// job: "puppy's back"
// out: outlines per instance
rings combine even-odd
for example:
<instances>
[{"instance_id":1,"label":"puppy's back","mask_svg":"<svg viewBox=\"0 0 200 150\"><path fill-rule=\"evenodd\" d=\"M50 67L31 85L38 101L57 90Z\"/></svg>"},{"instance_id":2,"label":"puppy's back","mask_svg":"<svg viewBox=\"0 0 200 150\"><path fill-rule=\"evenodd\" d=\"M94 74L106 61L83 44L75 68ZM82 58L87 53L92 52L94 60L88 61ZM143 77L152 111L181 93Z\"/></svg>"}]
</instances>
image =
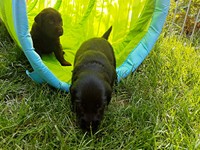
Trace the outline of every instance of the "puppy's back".
<instances>
[{"instance_id":1,"label":"puppy's back","mask_svg":"<svg viewBox=\"0 0 200 150\"><path fill-rule=\"evenodd\" d=\"M86 41L81 45L76 54L75 60L76 59L80 58L78 57L80 56L85 52L89 50L91 51L91 50L95 52L95 51L102 52L108 59L113 66L116 67L116 63L114 55L114 51L111 45L106 39L102 38L94 38L90 39Z\"/></svg>"}]
</instances>

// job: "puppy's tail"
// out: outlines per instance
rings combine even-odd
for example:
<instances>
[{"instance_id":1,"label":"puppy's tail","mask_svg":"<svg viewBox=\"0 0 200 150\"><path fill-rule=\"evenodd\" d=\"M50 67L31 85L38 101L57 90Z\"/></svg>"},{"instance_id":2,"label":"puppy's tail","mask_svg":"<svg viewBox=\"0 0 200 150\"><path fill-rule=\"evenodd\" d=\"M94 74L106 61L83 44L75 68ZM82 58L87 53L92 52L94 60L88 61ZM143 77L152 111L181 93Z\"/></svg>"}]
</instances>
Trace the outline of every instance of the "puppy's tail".
<instances>
[{"instance_id":1,"label":"puppy's tail","mask_svg":"<svg viewBox=\"0 0 200 150\"><path fill-rule=\"evenodd\" d=\"M109 38L110 33L112 30L112 26L103 34L102 38L103 38L107 40L108 40L108 36Z\"/></svg>"}]
</instances>

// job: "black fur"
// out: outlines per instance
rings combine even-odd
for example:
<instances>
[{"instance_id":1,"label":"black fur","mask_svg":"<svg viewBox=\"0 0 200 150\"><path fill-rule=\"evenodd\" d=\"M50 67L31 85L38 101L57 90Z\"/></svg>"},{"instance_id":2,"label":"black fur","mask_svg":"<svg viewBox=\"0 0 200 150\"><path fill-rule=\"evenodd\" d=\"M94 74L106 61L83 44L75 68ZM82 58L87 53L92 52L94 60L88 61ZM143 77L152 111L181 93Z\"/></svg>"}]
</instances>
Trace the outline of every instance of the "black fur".
<instances>
[{"instance_id":1,"label":"black fur","mask_svg":"<svg viewBox=\"0 0 200 150\"><path fill-rule=\"evenodd\" d=\"M82 129L88 131L92 128L92 131L96 131L103 117L105 107L110 103L111 97L114 82L116 78L116 62L113 49L111 45L107 40L112 29L112 27L100 38L93 38L86 41L81 45L76 54L74 64L74 68L72 76L72 84L70 88L72 107L76 114L77 118L79 124Z\"/></svg>"}]
</instances>

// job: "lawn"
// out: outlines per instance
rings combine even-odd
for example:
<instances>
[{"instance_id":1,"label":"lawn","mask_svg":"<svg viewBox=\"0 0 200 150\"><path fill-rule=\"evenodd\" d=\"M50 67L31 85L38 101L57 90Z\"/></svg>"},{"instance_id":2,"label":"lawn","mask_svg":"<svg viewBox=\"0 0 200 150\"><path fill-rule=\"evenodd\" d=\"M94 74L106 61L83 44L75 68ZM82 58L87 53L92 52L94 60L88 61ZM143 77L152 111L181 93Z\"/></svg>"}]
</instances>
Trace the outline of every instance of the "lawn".
<instances>
[{"instance_id":1,"label":"lawn","mask_svg":"<svg viewBox=\"0 0 200 150\"><path fill-rule=\"evenodd\" d=\"M105 116L98 132L94 134L86 133L82 132L76 124L75 117L70 108L70 94L54 89L46 84L40 85L35 83L26 75L25 70L31 68L22 51L11 41L2 25L0 25L0 149L4 150L23 149L29 150L34 149L102 149L108 150L113 149L179 149L200 150L200 53L198 45L191 44L187 38L175 36L166 35L167 30L166 26L150 54L136 71L118 84L115 88L111 102L106 111Z\"/></svg>"}]
</instances>

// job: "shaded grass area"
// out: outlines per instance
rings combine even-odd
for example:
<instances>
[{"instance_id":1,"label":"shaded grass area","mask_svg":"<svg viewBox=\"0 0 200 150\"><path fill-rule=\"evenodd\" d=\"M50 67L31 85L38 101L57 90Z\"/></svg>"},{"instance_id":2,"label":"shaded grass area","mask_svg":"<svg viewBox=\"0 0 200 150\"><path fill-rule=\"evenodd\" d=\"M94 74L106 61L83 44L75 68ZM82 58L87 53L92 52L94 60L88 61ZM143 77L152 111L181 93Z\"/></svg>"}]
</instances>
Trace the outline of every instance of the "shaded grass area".
<instances>
[{"instance_id":1,"label":"shaded grass area","mask_svg":"<svg viewBox=\"0 0 200 150\"><path fill-rule=\"evenodd\" d=\"M136 72L124 79L116 86L116 90L103 120L99 131L94 135L84 133L77 127L74 114L70 111L70 95L64 92L51 88L47 84L39 85L35 83L25 75L25 69L31 69L29 64L22 52L3 32L0 32L0 127L0 149L29 149L106 149L200 149L200 77L199 79L200 72L200 51L194 49L186 39L179 39L175 37L161 37L150 54Z\"/></svg>"}]
</instances>

